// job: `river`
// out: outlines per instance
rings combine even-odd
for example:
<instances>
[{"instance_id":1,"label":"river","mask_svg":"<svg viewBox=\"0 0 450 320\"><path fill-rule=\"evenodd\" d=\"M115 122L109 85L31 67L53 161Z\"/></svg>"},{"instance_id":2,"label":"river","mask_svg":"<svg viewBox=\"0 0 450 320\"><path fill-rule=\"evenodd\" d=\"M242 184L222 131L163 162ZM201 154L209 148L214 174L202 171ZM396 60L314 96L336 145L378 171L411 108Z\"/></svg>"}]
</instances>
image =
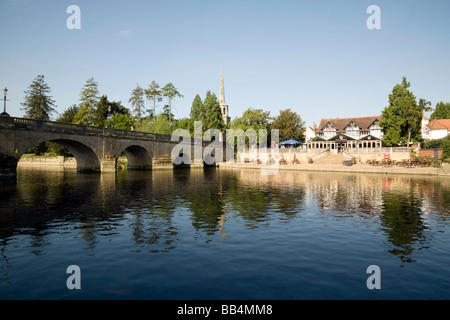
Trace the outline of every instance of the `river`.
<instances>
[{"instance_id":1,"label":"river","mask_svg":"<svg viewBox=\"0 0 450 320\"><path fill-rule=\"evenodd\" d=\"M0 182L0 299L190 299L265 299L269 300L332 299L450 299L450 178L440 177L283 171L267 174L257 169L210 169L135 171L120 171L116 174L80 174L73 170L52 170L40 168L19 168L16 183ZM66 268L74 265L80 269L75 280L81 287L69 289L68 280L73 275ZM369 273L368 266L378 266L378 272ZM379 288L369 288L369 277Z\"/></svg>"}]
</instances>

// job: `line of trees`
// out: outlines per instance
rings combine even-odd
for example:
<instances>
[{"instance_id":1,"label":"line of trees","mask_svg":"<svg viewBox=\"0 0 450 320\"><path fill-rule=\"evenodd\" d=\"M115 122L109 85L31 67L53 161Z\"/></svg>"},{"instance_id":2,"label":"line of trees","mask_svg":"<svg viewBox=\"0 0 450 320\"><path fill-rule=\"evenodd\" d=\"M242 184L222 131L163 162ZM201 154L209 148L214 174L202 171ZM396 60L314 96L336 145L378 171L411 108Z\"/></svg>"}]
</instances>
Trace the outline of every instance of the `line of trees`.
<instances>
[{"instance_id":1,"label":"line of trees","mask_svg":"<svg viewBox=\"0 0 450 320\"><path fill-rule=\"evenodd\" d=\"M303 141L305 128L301 116L289 109L281 110L278 116L271 117L269 112L259 109L249 108L243 112L242 116L236 118L226 127L222 116L218 99L215 93L207 90L204 100L198 93L194 98L188 118L176 119L172 112L173 100L184 97L173 84L169 83L162 87L156 82L152 81L148 88L143 88L138 84L132 91L128 102L131 106L131 111L120 102L110 101L106 95L100 95L98 84L94 79L90 77L81 90L79 103L69 107L56 117L56 121L60 122L102 127L112 127L117 129L130 130L135 129L141 131L170 135L175 129L186 129L193 134L195 121L202 121L202 131L212 128L224 131L228 128L245 130L252 129L257 131L261 129L279 129L281 141L288 139ZM26 118L45 120L51 120L53 115L56 114L54 101L51 95L51 89L45 82L44 75L38 75L25 92L25 98L23 104ZM165 102L161 112L157 114L157 109L164 100ZM146 102L150 102L150 109L146 108Z\"/></svg>"}]
</instances>

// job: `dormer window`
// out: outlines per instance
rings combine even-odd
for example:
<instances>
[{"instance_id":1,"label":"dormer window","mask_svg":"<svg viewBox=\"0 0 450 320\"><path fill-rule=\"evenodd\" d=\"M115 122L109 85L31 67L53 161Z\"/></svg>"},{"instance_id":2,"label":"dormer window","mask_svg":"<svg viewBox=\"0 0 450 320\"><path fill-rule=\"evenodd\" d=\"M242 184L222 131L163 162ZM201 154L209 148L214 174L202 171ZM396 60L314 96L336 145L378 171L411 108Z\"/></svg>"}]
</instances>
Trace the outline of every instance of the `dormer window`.
<instances>
[{"instance_id":1,"label":"dormer window","mask_svg":"<svg viewBox=\"0 0 450 320\"><path fill-rule=\"evenodd\" d=\"M328 138L333 137L336 135L336 129L331 123L327 123L323 130L324 132L324 137Z\"/></svg>"},{"instance_id":2,"label":"dormer window","mask_svg":"<svg viewBox=\"0 0 450 320\"><path fill-rule=\"evenodd\" d=\"M382 129L379 124L380 122L379 120L375 120L369 128L370 132L370 134L376 137L381 137L382 135Z\"/></svg>"},{"instance_id":3,"label":"dormer window","mask_svg":"<svg viewBox=\"0 0 450 320\"><path fill-rule=\"evenodd\" d=\"M345 128L345 133L349 136L356 137L360 135L360 129L358 125L355 122L351 121Z\"/></svg>"}]
</instances>

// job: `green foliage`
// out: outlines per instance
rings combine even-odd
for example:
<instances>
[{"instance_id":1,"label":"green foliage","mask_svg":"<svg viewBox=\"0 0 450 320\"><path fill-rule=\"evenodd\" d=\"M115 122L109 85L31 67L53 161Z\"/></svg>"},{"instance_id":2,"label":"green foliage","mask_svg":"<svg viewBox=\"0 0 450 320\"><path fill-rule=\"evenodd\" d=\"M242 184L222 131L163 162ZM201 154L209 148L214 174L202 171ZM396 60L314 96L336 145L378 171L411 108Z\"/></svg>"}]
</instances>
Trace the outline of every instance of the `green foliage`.
<instances>
[{"instance_id":1,"label":"green foliage","mask_svg":"<svg viewBox=\"0 0 450 320\"><path fill-rule=\"evenodd\" d=\"M156 117L156 103L162 101L163 92L160 88L159 84L154 81L153 80L148 89L145 90L145 94L148 100L149 99L153 104L153 111L151 111L151 115L152 117Z\"/></svg>"},{"instance_id":2,"label":"green foliage","mask_svg":"<svg viewBox=\"0 0 450 320\"><path fill-rule=\"evenodd\" d=\"M77 114L74 119L74 123L78 124L94 126L95 125L95 112L97 105L99 101L98 97L99 93L98 89L98 85L93 78L89 78L86 83L80 94L80 110Z\"/></svg>"},{"instance_id":3,"label":"green foliage","mask_svg":"<svg viewBox=\"0 0 450 320\"><path fill-rule=\"evenodd\" d=\"M178 129L185 129L192 133L194 129L193 127L193 123L192 123L190 118L181 118L183 119L176 120L173 122L172 127L172 131L174 131Z\"/></svg>"},{"instance_id":4,"label":"green foliage","mask_svg":"<svg viewBox=\"0 0 450 320\"><path fill-rule=\"evenodd\" d=\"M50 95L51 90L49 86L45 83L43 75L38 75L31 84L25 92L24 102L21 104L25 107L21 109L25 111L25 117L28 118L40 120L50 120L50 115L55 112L54 105L55 107L54 101Z\"/></svg>"},{"instance_id":5,"label":"green foliage","mask_svg":"<svg viewBox=\"0 0 450 320\"><path fill-rule=\"evenodd\" d=\"M115 129L126 130L130 130L133 122L133 120L130 114L126 113L116 113L111 117L110 122L110 126Z\"/></svg>"},{"instance_id":6,"label":"green foliage","mask_svg":"<svg viewBox=\"0 0 450 320\"><path fill-rule=\"evenodd\" d=\"M203 123L205 118L205 107L201 98L199 94L197 94L194 99L191 107L190 116L191 126L190 124L191 131L190 129L191 133L192 133L194 129L194 125L195 121L201 121L202 123L202 131L203 133L206 129L205 128L205 124Z\"/></svg>"},{"instance_id":7,"label":"green foliage","mask_svg":"<svg viewBox=\"0 0 450 320\"><path fill-rule=\"evenodd\" d=\"M234 134L238 139L245 138L240 136L245 133L249 140L246 140L245 143L248 147L251 138L254 143L259 143L259 130L264 129L268 130L270 125L270 112L266 112L261 109L248 108L241 117L235 119L230 123L229 128L235 130ZM250 129L253 129L256 136L251 135ZM238 131L240 129L243 131ZM237 142L236 140L235 146Z\"/></svg>"},{"instance_id":8,"label":"green foliage","mask_svg":"<svg viewBox=\"0 0 450 320\"><path fill-rule=\"evenodd\" d=\"M130 129L132 122L132 118L129 111L126 107L122 106L120 102L110 102L106 96L102 96L100 99L94 112L94 121L93 125L100 127L104 127L111 126L117 129ZM129 125L125 125L122 121L126 121ZM127 117L119 117L119 115L125 116ZM114 120L112 119L117 118ZM113 124L116 123L116 125Z\"/></svg>"},{"instance_id":9,"label":"green foliage","mask_svg":"<svg viewBox=\"0 0 450 320\"><path fill-rule=\"evenodd\" d=\"M142 121L141 130L141 131L146 132L160 134L171 135L172 133L172 129L167 115L162 113L157 116L157 117L153 119L151 118L147 118Z\"/></svg>"},{"instance_id":10,"label":"green foliage","mask_svg":"<svg viewBox=\"0 0 450 320\"><path fill-rule=\"evenodd\" d=\"M52 153L56 155L58 155L66 157L73 157L73 155L69 150L57 143L49 141L45 142L45 152Z\"/></svg>"},{"instance_id":11,"label":"green foliage","mask_svg":"<svg viewBox=\"0 0 450 320\"><path fill-rule=\"evenodd\" d=\"M204 130L212 129L216 129L222 132L225 128L225 124L223 120L221 111L219 103L216 95L210 91L208 91L205 98L203 103L204 107L204 116L203 120L204 124Z\"/></svg>"},{"instance_id":12,"label":"green foliage","mask_svg":"<svg viewBox=\"0 0 450 320\"><path fill-rule=\"evenodd\" d=\"M442 159L449 159L450 157L450 136L446 137L441 139L434 139L424 144L425 149L443 149Z\"/></svg>"},{"instance_id":13,"label":"green foliage","mask_svg":"<svg viewBox=\"0 0 450 320\"><path fill-rule=\"evenodd\" d=\"M279 142L284 141L289 139L293 139L299 141L303 141L305 137L305 131L304 122L298 114L290 109L284 109L286 110L281 110L279 115L273 119L273 121L270 126L270 129L279 129Z\"/></svg>"},{"instance_id":14,"label":"green foliage","mask_svg":"<svg viewBox=\"0 0 450 320\"><path fill-rule=\"evenodd\" d=\"M66 123L70 123L68 124L74 123L74 120L76 115L79 111L80 110L78 106L76 105L72 105L61 114L56 120L57 122Z\"/></svg>"},{"instance_id":15,"label":"green foliage","mask_svg":"<svg viewBox=\"0 0 450 320\"><path fill-rule=\"evenodd\" d=\"M441 119L450 119L450 103L439 102L436 106L436 107L433 113L432 114L431 113L430 120Z\"/></svg>"},{"instance_id":16,"label":"green foliage","mask_svg":"<svg viewBox=\"0 0 450 320\"><path fill-rule=\"evenodd\" d=\"M141 123L141 119L144 112L144 106L145 108L144 101L144 91L138 84L137 87L133 90L130 98L129 101L134 109L132 111L137 123L137 127L139 128Z\"/></svg>"},{"instance_id":17,"label":"green foliage","mask_svg":"<svg viewBox=\"0 0 450 320\"><path fill-rule=\"evenodd\" d=\"M178 91L172 83L168 83L167 85L162 88L163 94L163 96L167 97L169 102L168 107L169 105L169 109L167 114L169 115L169 122L171 125L172 121L172 110L171 112L172 106L172 101L176 98L183 97Z\"/></svg>"},{"instance_id":18,"label":"green foliage","mask_svg":"<svg viewBox=\"0 0 450 320\"><path fill-rule=\"evenodd\" d=\"M270 112L266 112L261 109L248 108L241 117L234 119L230 124L230 128L247 130L251 128L257 131L260 129L269 129L270 119Z\"/></svg>"},{"instance_id":19,"label":"green foliage","mask_svg":"<svg viewBox=\"0 0 450 320\"><path fill-rule=\"evenodd\" d=\"M384 141L386 145L391 146L404 145L409 146L411 141L420 142L421 138L420 132L421 126L421 121L423 116L423 112L431 110L429 106L431 103L421 98L418 103L414 94L409 90L410 84L403 76L402 84L398 84L394 87L392 92L389 96L389 106L382 111L382 118L379 125L383 128L384 136Z\"/></svg>"}]
</instances>

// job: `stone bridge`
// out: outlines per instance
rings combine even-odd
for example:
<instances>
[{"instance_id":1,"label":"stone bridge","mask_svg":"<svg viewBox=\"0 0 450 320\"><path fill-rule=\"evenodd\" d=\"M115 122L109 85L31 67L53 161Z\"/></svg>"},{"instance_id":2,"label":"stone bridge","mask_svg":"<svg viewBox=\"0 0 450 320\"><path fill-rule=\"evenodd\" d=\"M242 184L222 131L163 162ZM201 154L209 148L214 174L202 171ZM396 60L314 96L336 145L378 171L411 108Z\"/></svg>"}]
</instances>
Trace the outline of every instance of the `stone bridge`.
<instances>
[{"instance_id":1,"label":"stone bridge","mask_svg":"<svg viewBox=\"0 0 450 320\"><path fill-rule=\"evenodd\" d=\"M129 170L148 170L152 168L153 159L161 155L171 155L172 149L182 140L172 141L172 136L156 134L94 127L37 120L0 116L0 177L16 177L17 164L21 156L29 149L43 142L52 141L68 149L75 157L77 164L77 171L82 172L115 172L117 168L117 159L123 153L127 156ZM201 145L203 150L211 142L197 141ZM191 145L194 151L194 139L191 139Z\"/></svg>"}]
</instances>

